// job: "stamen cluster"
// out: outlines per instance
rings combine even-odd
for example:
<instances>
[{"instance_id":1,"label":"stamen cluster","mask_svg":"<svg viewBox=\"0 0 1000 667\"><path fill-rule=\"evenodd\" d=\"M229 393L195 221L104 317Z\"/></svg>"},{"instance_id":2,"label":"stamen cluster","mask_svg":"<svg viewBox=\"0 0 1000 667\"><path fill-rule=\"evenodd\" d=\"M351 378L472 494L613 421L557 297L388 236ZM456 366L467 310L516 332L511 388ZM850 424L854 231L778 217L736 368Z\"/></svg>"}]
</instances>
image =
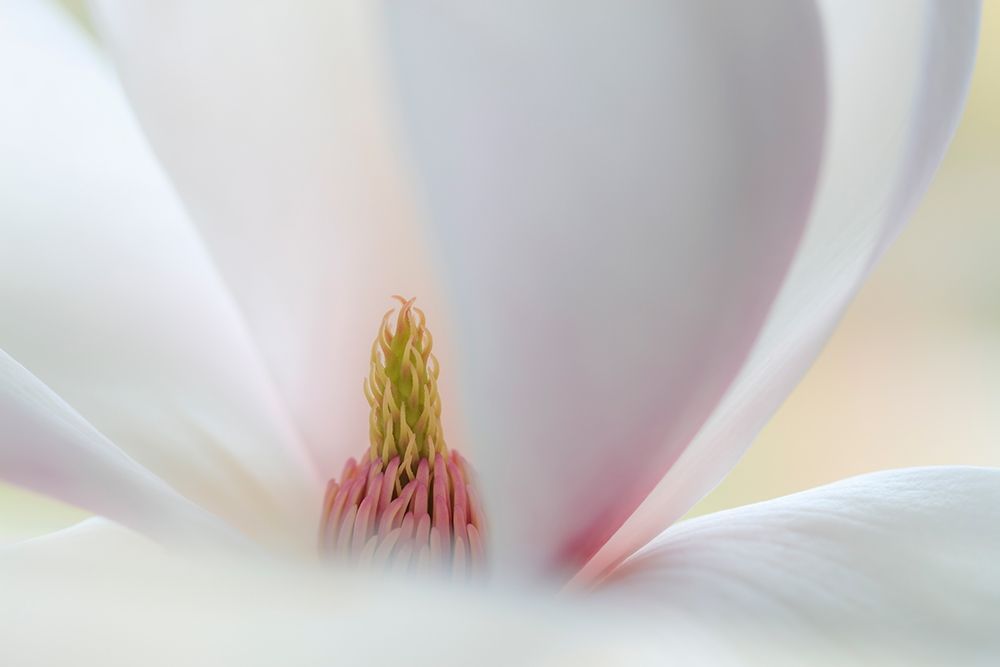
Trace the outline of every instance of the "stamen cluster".
<instances>
[{"instance_id":1,"label":"stamen cluster","mask_svg":"<svg viewBox=\"0 0 1000 667\"><path fill-rule=\"evenodd\" d=\"M414 301L396 297L402 306L394 319L394 308L385 313L371 352L370 373L363 386L370 408L369 449L359 462L351 458L339 478L328 482L320 528L320 554L362 564L402 569L449 570L460 577L483 569L485 562L483 535L484 518L474 490L473 472L463 457L447 448L441 424L441 402L437 386L439 366L431 350L433 342L422 311L413 306Z\"/></svg>"},{"instance_id":2,"label":"stamen cluster","mask_svg":"<svg viewBox=\"0 0 1000 667\"><path fill-rule=\"evenodd\" d=\"M404 474L399 456L394 457L384 467L379 459L369 459L360 464L349 459L339 481L331 480L327 489L321 535L321 551L350 562L379 567L391 566L399 570L450 570L459 577L481 570L485 562L481 531L482 515L469 484L469 473L464 461L456 451L447 456L437 456L433 467L425 457L420 460L413 479L402 485Z\"/></svg>"}]
</instances>

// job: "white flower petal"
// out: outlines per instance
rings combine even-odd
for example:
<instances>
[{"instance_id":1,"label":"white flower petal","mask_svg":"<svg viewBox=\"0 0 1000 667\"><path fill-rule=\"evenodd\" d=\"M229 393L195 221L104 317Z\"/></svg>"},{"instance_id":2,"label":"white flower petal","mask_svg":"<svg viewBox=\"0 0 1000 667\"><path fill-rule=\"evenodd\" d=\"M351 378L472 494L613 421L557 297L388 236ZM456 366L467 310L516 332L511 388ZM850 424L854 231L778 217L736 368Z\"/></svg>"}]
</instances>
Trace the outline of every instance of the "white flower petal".
<instances>
[{"instance_id":1,"label":"white flower petal","mask_svg":"<svg viewBox=\"0 0 1000 667\"><path fill-rule=\"evenodd\" d=\"M156 553L164 554L163 547L108 519L101 517L91 517L62 529L0 548L0 561L9 567L14 562L21 559L38 564L48 560L47 566L58 566L70 560L78 567L104 566L103 560L110 554L125 561L140 559Z\"/></svg>"},{"instance_id":2,"label":"white flower petal","mask_svg":"<svg viewBox=\"0 0 1000 667\"><path fill-rule=\"evenodd\" d=\"M34 376L0 350L0 479L46 494L116 520L167 544L186 546L225 544L240 541L223 522L181 496L172 488L126 455Z\"/></svg>"},{"instance_id":3,"label":"white flower petal","mask_svg":"<svg viewBox=\"0 0 1000 667\"><path fill-rule=\"evenodd\" d=\"M809 4L759 6L650 0L631 2L438 1L385 3L404 123L454 296L465 409L494 532L498 558L538 567L578 567L620 526L690 441L741 365L787 268L811 203L823 132L824 78L818 18Z\"/></svg>"},{"instance_id":4,"label":"white flower petal","mask_svg":"<svg viewBox=\"0 0 1000 667\"><path fill-rule=\"evenodd\" d=\"M358 456L368 446L368 426L361 384L368 371L368 350L393 293L416 296L428 315L440 351L447 355L448 329L423 245L386 131L368 20L372 7L362 0L303 3L173 0L95 1L98 24L117 58L118 68L152 144L161 157L237 299L286 402L322 471L338 474L347 456Z\"/></svg>"},{"instance_id":5,"label":"white flower petal","mask_svg":"<svg viewBox=\"0 0 1000 667\"><path fill-rule=\"evenodd\" d=\"M607 613L525 594L461 588L408 580L373 580L334 572L290 571L261 563L193 563L180 561L109 522L90 521L65 531L0 551L0 586L4 592L0 623L4 630L0 663L20 666L43 665L151 665L415 665L564 665L597 664L662 665L665 659L721 665L738 664L731 655L679 627L652 632L617 623Z\"/></svg>"},{"instance_id":6,"label":"white flower petal","mask_svg":"<svg viewBox=\"0 0 1000 667\"><path fill-rule=\"evenodd\" d=\"M943 467L887 471L866 475L786 497L690 520L671 528L612 573L601 587L607 592L625 596L629 605L643 605L644 613L679 617L704 627L726 628L749 639L763 636L776 645L788 642L811 644L816 651L876 649L901 662L926 660L934 664L974 664L994 663L1000 656L1000 636L996 633L1000 605L1000 469Z\"/></svg>"},{"instance_id":7,"label":"white flower petal","mask_svg":"<svg viewBox=\"0 0 1000 667\"><path fill-rule=\"evenodd\" d=\"M308 466L239 317L183 211L146 146L106 61L67 16L41 2L6 2L0 6L0 87L4 92L0 124L0 346L29 369L128 454L184 494L257 536L293 533L311 541L322 488L309 475Z\"/></svg>"},{"instance_id":8,"label":"white flower petal","mask_svg":"<svg viewBox=\"0 0 1000 667\"><path fill-rule=\"evenodd\" d=\"M813 362L855 292L912 211L941 158L960 115L974 58L979 6L975 0L859 3L821 2L830 62L831 100L829 142L818 197L802 246L750 357L715 413L646 501L588 565L582 577L595 576L619 562L684 513L730 471L761 428Z\"/></svg>"}]
</instances>

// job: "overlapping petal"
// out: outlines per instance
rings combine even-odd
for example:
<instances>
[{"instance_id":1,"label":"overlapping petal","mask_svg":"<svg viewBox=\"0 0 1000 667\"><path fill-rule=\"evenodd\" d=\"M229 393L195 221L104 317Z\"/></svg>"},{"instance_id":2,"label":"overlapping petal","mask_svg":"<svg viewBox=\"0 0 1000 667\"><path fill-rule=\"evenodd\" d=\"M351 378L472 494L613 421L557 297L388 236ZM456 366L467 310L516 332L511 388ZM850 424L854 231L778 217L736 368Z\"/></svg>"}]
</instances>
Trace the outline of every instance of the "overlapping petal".
<instances>
[{"instance_id":1,"label":"overlapping petal","mask_svg":"<svg viewBox=\"0 0 1000 667\"><path fill-rule=\"evenodd\" d=\"M828 142L819 191L803 244L750 357L719 407L646 501L587 567L584 577L594 576L621 560L682 515L733 467L759 430L807 370L826 341L847 304L919 200L941 158L960 115L975 53L979 6L977 0L907 2L847 3L834 1L820 3L829 58L830 105Z\"/></svg>"},{"instance_id":2,"label":"overlapping petal","mask_svg":"<svg viewBox=\"0 0 1000 667\"><path fill-rule=\"evenodd\" d=\"M824 66L817 18L810 4L750 5L678 2L435 2L384 3L402 128L448 280L459 344L463 404L492 519L498 558L534 568L572 567L585 561L637 506L694 435L742 363L791 259L810 206L823 135Z\"/></svg>"},{"instance_id":3,"label":"overlapping petal","mask_svg":"<svg viewBox=\"0 0 1000 667\"><path fill-rule=\"evenodd\" d=\"M242 539L219 519L180 495L172 488L126 455L41 382L0 350L0 480L17 484L114 519L171 546L201 548L242 544Z\"/></svg>"},{"instance_id":4,"label":"overlapping petal","mask_svg":"<svg viewBox=\"0 0 1000 667\"><path fill-rule=\"evenodd\" d=\"M332 2L176 2L107 0L94 2L97 24L117 58L118 68L145 131L191 213L242 310L288 406L320 469L328 476L338 472L348 456L357 456L369 443L362 382L368 370L368 350L393 293L416 297L429 316L443 368L451 370L447 316L426 250L426 238L417 227L410 196L390 144L370 15L374 3L355 0ZM450 371L445 369L440 385L449 406ZM456 411L445 409L446 429Z\"/></svg>"},{"instance_id":5,"label":"overlapping petal","mask_svg":"<svg viewBox=\"0 0 1000 667\"><path fill-rule=\"evenodd\" d=\"M294 534L311 540L321 489L309 474L308 466L239 316L169 185L151 155L107 63L79 28L46 3L11 0L0 5L0 219L0 345L133 459L190 498L258 536L279 535L284 543ZM26 448L25 455L44 456L40 444L15 438L8 423L0 422L1 446ZM70 472L75 462L47 462ZM85 482L66 476L69 486Z\"/></svg>"},{"instance_id":6,"label":"overlapping petal","mask_svg":"<svg viewBox=\"0 0 1000 667\"><path fill-rule=\"evenodd\" d=\"M622 596L629 606L644 605L640 613L682 618L705 627L729 628L728 637L753 645L760 636L772 643L806 646L819 655L833 653L855 662L861 655L904 664L986 664L1000 653L995 621L1000 615L1000 531L1000 469L942 467L896 470L865 475L782 498L694 519L674 526L612 573L601 589Z\"/></svg>"}]
</instances>

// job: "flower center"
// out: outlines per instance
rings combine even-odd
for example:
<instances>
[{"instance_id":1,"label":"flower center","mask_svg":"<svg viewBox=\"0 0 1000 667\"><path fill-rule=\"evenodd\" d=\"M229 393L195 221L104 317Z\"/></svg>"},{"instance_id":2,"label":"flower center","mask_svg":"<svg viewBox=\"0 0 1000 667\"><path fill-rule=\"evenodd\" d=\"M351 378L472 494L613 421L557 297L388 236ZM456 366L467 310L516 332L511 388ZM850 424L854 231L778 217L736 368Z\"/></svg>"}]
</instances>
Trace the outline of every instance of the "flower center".
<instances>
[{"instance_id":1,"label":"flower center","mask_svg":"<svg viewBox=\"0 0 1000 667\"><path fill-rule=\"evenodd\" d=\"M425 314L410 301L397 296L401 306L397 314L395 307L386 312L372 347L370 371L363 388L370 407L368 452L348 460L339 479L328 481L320 525L319 547L322 557L336 557L360 564L390 567L401 570L448 570L461 577L482 570L485 566L483 517L475 491L473 472L462 456L446 446L441 421L441 404L437 383L440 368L432 350L432 337L425 325Z\"/></svg>"}]
</instances>

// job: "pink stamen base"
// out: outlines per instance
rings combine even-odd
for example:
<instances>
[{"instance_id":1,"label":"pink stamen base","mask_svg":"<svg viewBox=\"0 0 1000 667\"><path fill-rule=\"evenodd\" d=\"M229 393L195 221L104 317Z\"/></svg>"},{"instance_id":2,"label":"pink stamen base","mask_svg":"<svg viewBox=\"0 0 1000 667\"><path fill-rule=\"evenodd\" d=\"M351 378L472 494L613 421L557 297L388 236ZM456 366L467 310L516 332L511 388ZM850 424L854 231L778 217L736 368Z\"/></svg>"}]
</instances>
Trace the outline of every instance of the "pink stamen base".
<instances>
[{"instance_id":1,"label":"pink stamen base","mask_svg":"<svg viewBox=\"0 0 1000 667\"><path fill-rule=\"evenodd\" d=\"M445 571L460 579L485 571L486 561L484 543L485 528L482 513L473 488L471 472L465 461L455 450L449 454L436 456L433 465L426 459L421 459L414 476L404 483L405 471L401 469L398 455L384 465L381 459L367 459L359 465L353 458L346 463L339 481L333 479L328 483L320 526L319 550L322 557L339 559L364 566L385 567L395 571Z\"/></svg>"}]
</instances>

